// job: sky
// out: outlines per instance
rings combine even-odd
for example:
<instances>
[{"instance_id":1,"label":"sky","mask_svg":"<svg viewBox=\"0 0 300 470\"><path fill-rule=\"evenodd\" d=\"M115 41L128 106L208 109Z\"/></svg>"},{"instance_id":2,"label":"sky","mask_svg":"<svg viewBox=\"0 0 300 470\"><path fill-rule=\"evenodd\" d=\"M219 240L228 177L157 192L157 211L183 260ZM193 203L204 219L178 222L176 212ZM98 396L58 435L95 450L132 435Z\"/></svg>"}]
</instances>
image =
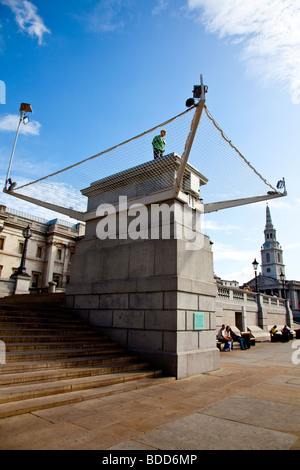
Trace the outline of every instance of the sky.
<instances>
[{"instance_id":1,"label":"sky","mask_svg":"<svg viewBox=\"0 0 300 470\"><path fill-rule=\"evenodd\" d=\"M201 73L208 90L205 103L213 116L237 148L273 186L283 177L286 181L288 196L268 202L278 239L283 249L287 279L300 280L300 195L299 191L300 117L300 0L151 0L69 0L48 2L35 0L0 0L0 176L4 183L18 124L20 102L30 103L33 109L29 124L21 126L13 163L27 175L34 177L42 176L82 160L138 134L185 110L185 102L192 94L193 86L199 83ZM213 242L215 274L224 279L246 282L254 277L252 263L255 257L261 263L260 253L266 219L266 202L205 214L205 232ZM0 203L10 208L43 216L43 210L2 193Z\"/></svg>"}]
</instances>

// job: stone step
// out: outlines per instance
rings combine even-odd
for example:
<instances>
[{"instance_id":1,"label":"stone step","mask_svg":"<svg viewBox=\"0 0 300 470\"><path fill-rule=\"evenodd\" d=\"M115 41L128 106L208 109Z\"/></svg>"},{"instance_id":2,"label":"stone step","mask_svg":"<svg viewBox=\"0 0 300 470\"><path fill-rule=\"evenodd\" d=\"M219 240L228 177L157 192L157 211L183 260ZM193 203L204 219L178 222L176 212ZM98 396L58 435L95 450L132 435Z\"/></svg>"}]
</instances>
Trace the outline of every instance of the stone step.
<instances>
[{"instance_id":1,"label":"stone step","mask_svg":"<svg viewBox=\"0 0 300 470\"><path fill-rule=\"evenodd\" d=\"M43 383L25 384L14 386L5 386L1 387L0 404L29 399L34 398L39 398L45 396L53 395L102 387L109 385L135 380L142 378L154 377L156 374L160 375L162 371L144 370L136 370L134 371L129 371L102 375L98 376L74 378L65 380L48 381Z\"/></svg>"},{"instance_id":2,"label":"stone step","mask_svg":"<svg viewBox=\"0 0 300 470\"><path fill-rule=\"evenodd\" d=\"M54 319L58 320L63 319L61 320L69 322L83 323L83 321L75 315L73 315L67 312L66 309L60 309L32 308L31 310L19 308L17 309L8 308L2 309L0 307L0 320L5 318L9 318L14 317L18 319L26 318L47 319Z\"/></svg>"},{"instance_id":3,"label":"stone step","mask_svg":"<svg viewBox=\"0 0 300 470\"><path fill-rule=\"evenodd\" d=\"M100 335L96 333L93 335L88 335L83 332L82 335L76 335L76 338L72 335L57 336L56 334L52 336L48 335L38 335L29 336L31 335L18 336L9 334L7 335L1 335L1 340L5 342L6 345L19 344L27 344L31 343L35 344L52 343L67 344L71 342L74 343L86 342L91 344L103 341L108 341L108 338Z\"/></svg>"},{"instance_id":4,"label":"stone step","mask_svg":"<svg viewBox=\"0 0 300 470\"><path fill-rule=\"evenodd\" d=\"M139 359L137 355L128 351L117 343L109 339L74 315L70 314L64 306L65 296L41 295L12 296L4 302L0 300L0 340L5 343L5 364L0 364L0 418L6 417L109 395L161 383L167 380L175 380L175 377L164 377L162 371L151 367L149 363Z\"/></svg>"},{"instance_id":5,"label":"stone step","mask_svg":"<svg viewBox=\"0 0 300 470\"><path fill-rule=\"evenodd\" d=\"M105 346L96 348L78 349L67 349L63 351L57 350L58 351L48 350L42 350L34 352L21 351L19 352L6 353L6 363L9 363L34 360L32 361L46 361L50 359L54 359L89 356L108 355L112 353L116 354L125 354L126 352L125 348L112 346L108 345L110 346Z\"/></svg>"},{"instance_id":6,"label":"stone step","mask_svg":"<svg viewBox=\"0 0 300 470\"><path fill-rule=\"evenodd\" d=\"M176 379L172 377L156 376L152 377L142 378L140 377L136 380L129 381L94 389L75 391L67 393L59 394L38 398L29 399L2 404L0 404L0 418L4 418L23 414L45 409L71 404L77 403L88 400L97 399L114 394L118 394L130 391L161 384Z\"/></svg>"},{"instance_id":7,"label":"stone step","mask_svg":"<svg viewBox=\"0 0 300 470\"><path fill-rule=\"evenodd\" d=\"M1 327L0 328L0 332L4 330L24 331L25 330L36 331L42 330L46 332L49 331L57 332L66 330L71 332L80 328L80 331L90 330L87 325L82 325L71 323L70 324L57 322L54 319L50 324L49 322L37 321L30 320L27 322L9 322L7 321L3 322L0 320Z\"/></svg>"},{"instance_id":8,"label":"stone step","mask_svg":"<svg viewBox=\"0 0 300 470\"><path fill-rule=\"evenodd\" d=\"M5 328L0 325L0 338L4 337L8 335L12 335L13 332L15 336L33 335L39 336L44 336L46 332L46 334L53 335L57 335L58 331L60 336L81 336L83 332L85 335L95 337L99 336L99 333L95 330L90 329L86 329L81 330L81 327L76 328L72 329L64 329L50 328L46 329L42 328L37 328L33 329L27 328L18 328L18 329L6 327Z\"/></svg>"},{"instance_id":9,"label":"stone step","mask_svg":"<svg viewBox=\"0 0 300 470\"><path fill-rule=\"evenodd\" d=\"M52 308L60 306L64 308L66 304L65 293L54 293L52 294L34 294L30 295L26 294L22 295L14 295L5 297L0 299L0 309L3 306L24 306L29 305L30 307L35 306L47 307L51 306Z\"/></svg>"},{"instance_id":10,"label":"stone step","mask_svg":"<svg viewBox=\"0 0 300 470\"><path fill-rule=\"evenodd\" d=\"M56 316L61 315L67 318L72 318L70 317L79 318L73 312L69 311L64 307L49 307L43 306L45 307L34 306L24 305L26 306L2 305L0 303L0 316L12 315L25 316L27 315L31 316L36 315L43 316L47 316L51 315Z\"/></svg>"},{"instance_id":11,"label":"stone step","mask_svg":"<svg viewBox=\"0 0 300 470\"><path fill-rule=\"evenodd\" d=\"M0 313L0 323L4 325L8 323L13 324L17 326L24 324L36 324L43 325L54 324L58 326L65 325L70 326L68 325L73 325L77 326L79 325L84 326L88 329L88 326L83 324L81 321L75 318L74 319L66 317L54 316L46 316L28 315L30 314L19 316L14 312L10 315L5 315Z\"/></svg>"},{"instance_id":12,"label":"stone step","mask_svg":"<svg viewBox=\"0 0 300 470\"><path fill-rule=\"evenodd\" d=\"M75 341L71 339L67 342L46 342L46 340L38 343L34 342L28 343L11 343L5 342L6 349L6 353L11 352L9 353L20 351L26 352L47 349L53 349L51 350L60 349L68 349L72 348L77 349L87 349L92 347L90 346L101 348L111 346L117 347L118 344L107 340L103 340L94 338L92 343L84 342L80 340Z\"/></svg>"},{"instance_id":13,"label":"stone step","mask_svg":"<svg viewBox=\"0 0 300 470\"><path fill-rule=\"evenodd\" d=\"M64 358L59 360L55 360L44 362L40 361L16 362L9 364L0 365L0 375L21 372L21 371L25 372L41 370L52 369L86 367L100 366L112 363L122 363L139 362L138 357L135 355L126 354L121 356L117 352L109 355L107 354L92 357L88 356L86 357Z\"/></svg>"},{"instance_id":14,"label":"stone step","mask_svg":"<svg viewBox=\"0 0 300 470\"><path fill-rule=\"evenodd\" d=\"M3 386L20 385L42 382L64 380L75 378L79 378L97 376L137 370L143 370L150 367L148 362L143 363L139 363L135 362L119 362L106 364L101 367L83 367L59 369L53 369L39 370L27 372L22 371L20 372L13 372L0 376L0 385Z\"/></svg>"}]
</instances>

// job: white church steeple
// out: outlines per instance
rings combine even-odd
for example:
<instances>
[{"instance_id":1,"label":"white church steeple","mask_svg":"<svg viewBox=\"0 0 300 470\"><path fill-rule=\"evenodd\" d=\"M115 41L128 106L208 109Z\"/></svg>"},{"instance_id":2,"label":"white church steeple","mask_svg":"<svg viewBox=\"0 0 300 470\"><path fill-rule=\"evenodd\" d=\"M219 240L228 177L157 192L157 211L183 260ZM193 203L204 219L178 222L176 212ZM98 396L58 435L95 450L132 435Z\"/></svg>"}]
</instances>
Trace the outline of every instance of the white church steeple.
<instances>
[{"instance_id":1,"label":"white church steeple","mask_svg":"<svg viewBox=\"0 0 300 470\"><path fill-rule=\"evenodd\" d=\"M261 251L261 263L262 275L280 281L280 275L281 273L285 274L285 267L283 263L283 251L279 243L276 239L276 231L273 225L269 206L267 204L266 211L266 224L264 232L265 240L262 246Z\"/></svg>"}]
</instances>

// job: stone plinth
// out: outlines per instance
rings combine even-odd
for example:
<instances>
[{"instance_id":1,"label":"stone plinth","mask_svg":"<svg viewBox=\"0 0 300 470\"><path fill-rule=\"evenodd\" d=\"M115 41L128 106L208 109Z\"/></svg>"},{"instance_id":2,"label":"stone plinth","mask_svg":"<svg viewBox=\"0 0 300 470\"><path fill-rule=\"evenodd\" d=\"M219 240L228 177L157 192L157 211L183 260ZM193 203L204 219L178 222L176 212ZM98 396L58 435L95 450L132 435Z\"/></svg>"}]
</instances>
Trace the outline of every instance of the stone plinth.
<instances>
[{"instance_id":1,"label":"stone plinth","mask_svg":"<svg viewBox=\"0 0 300 470\"><path fill-rule=\"evenodd\" d=\"M123 208L121 214L116 196L133 198L133 187L137 198L144 195L137 190L144 186L145 172L136 167L128 171L123 182L123 173L111 177L110 182L114 181L113 190L106 179L96 182L82 192L89 197L89 209L95 210L97 204L115 203L118 210L110 216L117 223L112 223L106 239L99 239L99 226L103 227L106 215L98 216L87 222L86 235L78 244L72 260L71 278L67 290L67 304L103 333L129 349L138 353L177 378L183 378L219 368L219 351L216 347L215 322L215 309L217 289L213 272L213 258L209 239L193 227L202 206L199 197L193 189L187 194L182 193L179 198L163 201L163 206L158 204L153 212L153 204L144 205L135 217ZM179 157L171 154L171 167L166 165L167 156L149 163L166 169L163 181L154 178L151 187L155 189L156 195L165 190L165 180L170 184L176 175ZM198 180L199 187L207 181L196 169L190 166L184 178L194 184ZM184 201L187 195L193 198L192 205L194 209L188 208ZM152 220L158 209L162 209L163 215L158 219ZM106 182L108 186L109 199L105 190ZM117 228L114 235L112 228Z\"/></svg>"},{"instance_id":2,"label":"stone plinth","mask_svg":"<svg viewBox=\"0 0 300 470\"><path fill-rule=\"evenodd\" d=\"M100 204L118 204L120 195L126 196L128 200L140 198L170 190L173 186L181 161L180 157L175 153L173 153L118 173L94 182L87 188L82 190L82 194L88 197L88 211L97 209ZM183 184L186 190L193 193L199 191L200 186L206 184L208 180L197 170L188 163L184 175Z\"/></svg>"},{"instance_id":3,"label":"stone plinth","mask_svg":"<svg viewBox=\"0 0 300 470\"><path fill-rule=\"evenodd\" d=\"M29 290L31 278L29 275L25 274L26 275L19 274L18 275L14 275L13 280L14 278L15 282L14 294L29 294Z\"/></svg>"}]
</instances>

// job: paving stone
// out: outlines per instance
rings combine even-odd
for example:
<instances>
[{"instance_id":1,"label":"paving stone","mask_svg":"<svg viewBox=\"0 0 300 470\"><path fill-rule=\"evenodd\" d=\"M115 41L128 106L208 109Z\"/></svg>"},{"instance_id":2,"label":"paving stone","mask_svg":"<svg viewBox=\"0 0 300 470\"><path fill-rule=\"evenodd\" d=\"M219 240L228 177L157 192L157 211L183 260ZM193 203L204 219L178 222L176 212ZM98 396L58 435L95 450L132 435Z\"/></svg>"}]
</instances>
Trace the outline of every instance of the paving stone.
<instances>
[{"instance_id":1,"label":"paving stone","mask_svg":"<svg viewBox=\"0 0 300 470\"><path fill-rule=\"evenodd\" d=\"M183 419L159 428L140 437L134 440L136 449L142 449L145 445L157 450L267 450L287 450L297 441L297 437L293 435L265 429L220 418L197 413ZM127 441L113 447L116 450L127 449L132 443L132 441Z\"/></svg>"},{"instance_id":2,"label":"paving stone","mask_svg":"<svg viewBox=\"0 0 300 470\"><path fill-rule=\"evenodd\" d=\"M201 410L201 413L216 417L227 419L235 422L251 424L255 426L259 426L263 428L288 432L300 432L300 407L280 403L272 401L254 399L243 396L236 396L227 398L223 401Z\"/></svg>"}]
</instances>

